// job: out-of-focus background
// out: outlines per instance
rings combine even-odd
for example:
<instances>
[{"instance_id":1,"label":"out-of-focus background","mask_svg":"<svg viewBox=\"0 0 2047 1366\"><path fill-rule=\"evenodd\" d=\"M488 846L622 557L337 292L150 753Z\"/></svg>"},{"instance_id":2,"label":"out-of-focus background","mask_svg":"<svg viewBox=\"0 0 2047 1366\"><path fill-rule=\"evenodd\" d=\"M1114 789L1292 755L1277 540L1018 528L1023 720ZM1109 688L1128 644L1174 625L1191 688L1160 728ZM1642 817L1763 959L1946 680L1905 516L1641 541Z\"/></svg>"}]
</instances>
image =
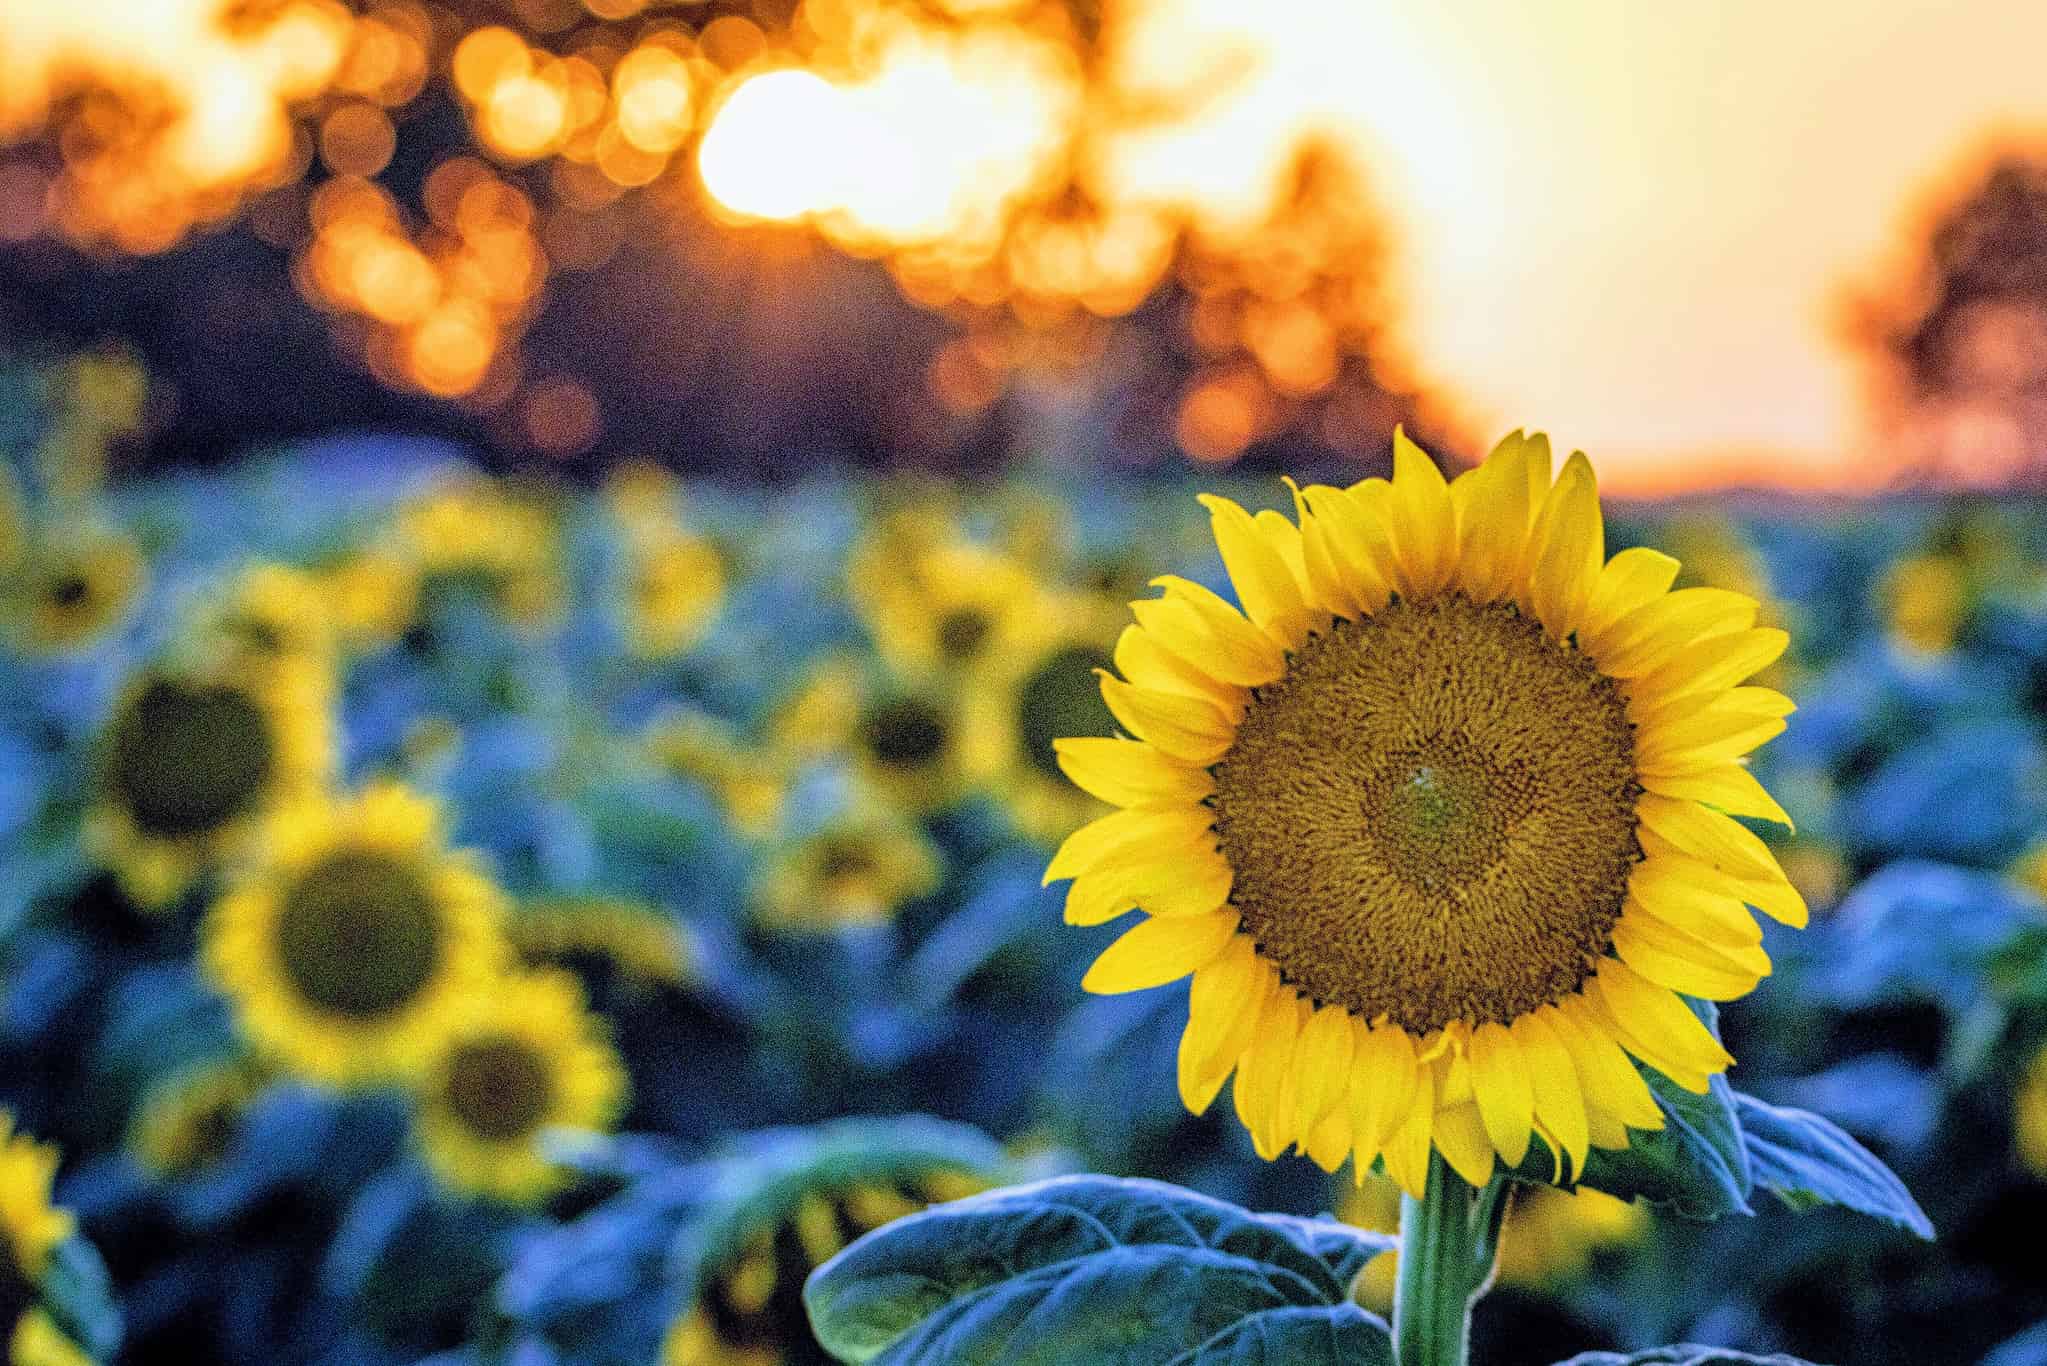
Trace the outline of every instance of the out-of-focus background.
<instances>
[{"instance_id":1,"label":"out-of-focus background","mask_svg":"<svg viewBox=\"0 0 2047 1366\"><path fill-rule=\"evenodd\" d=\"M1799 824L1764 831L1814 911L1807 931L1768 930L1775 975L1720 1017L1744 1090L1830 1116L1902 1173L1940 1237L1773 1205L1709 1225L1591 1195L1522 1197L1475 1332L1492 1366L1689 1338L1842 1363L2047 1364L2047 1299L2032 1241L2047 1210L2047 361L2047 11L2011 4L1397 4L1336 0L0 0L0 1341L9 1361L481 1366L821 1363L800 1306L803 1276L854 1236L929 1202L1062 1170L1161 1177L1258 1208L1390 1225L1390 1187L1257 1158L1227 1113L1187 1116L1174 1087L1182 992L1085 998L1079 975L1115 928L1072 929L1040 877L1052 847L1094 810L1056 772L1051 739L1112 729L1093 677L1152 576L1178 572L1228 591L1194 491L1288 507L1279 474L1346 484L1384 470L1397 424L1455 466L1521 425L1590 451L1610 499L1610 546L1656 544L1700 584L1751 593L1794 643L1768 679L1801 707L1756 767ZM1354 1291L1383 1308L1392 1265L1379 1257Z\"/></svg>"},{"instance_id":2,"label":"out-of-focus background","mask_svg":"<svg viewBox=\"0 0 2047 1366\"><path fill-rule=\"evenodd\" d=\"M1999 4L1783 7L1750 0L1664 12L1621 3L1431 6L1201 0L707 0L83 0L57 5L8 0L0 12L0 329L13 346L119 346L158 381L124 466L229 460L252 444L364 424L448 433L502 461L588 468L633 453L741 479L845 464L982 469L1032 457L1084 467L1375 461L1401 419L1469 454L1505 427L1533 421L1598 454L1610 489L1663 493L1740 483L1859 492L1908 480L1995 486L2040 479L2042 267L2037 8Z\"/></svg>"}]
</instances>

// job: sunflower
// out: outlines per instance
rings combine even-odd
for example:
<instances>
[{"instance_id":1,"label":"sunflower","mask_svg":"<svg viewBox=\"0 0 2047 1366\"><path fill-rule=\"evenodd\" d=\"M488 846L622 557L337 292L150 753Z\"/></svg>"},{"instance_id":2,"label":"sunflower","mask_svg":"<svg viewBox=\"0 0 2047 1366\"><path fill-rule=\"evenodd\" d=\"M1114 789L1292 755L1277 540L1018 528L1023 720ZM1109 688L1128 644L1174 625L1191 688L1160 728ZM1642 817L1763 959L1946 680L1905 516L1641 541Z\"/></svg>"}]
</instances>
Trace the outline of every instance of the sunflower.
<instances>
[{"instance_id":1,"label":"sunflower","mask_svg":"<svg viewBox=\"0 0 2047 1366\"><path fill-rule=\"evenodd\" d=\"M516 625L533 628L553 618L562 595L553 523L535 501L512 494L488 479L446 485L417 497L397 510L392 547L420 573L422 592L430 594L442 589L474 594Z\"/></svg>"},{"instance_id":2,"label":"sunflower","mask_svg":"<svg viewBox=\"0 0 2047 1366\"><path fill-rule=\"evenodd\" d=\"M369 547L325 566L316 573L320 589L339 638L351 649L365 649L388 644L400 636L417 613L420 590L420 573L411 560L386 547Z\"/></svg>"},{"instance_id":3,"label":"sunflower","mask_svg":"<svg viewBox=\"0 0 2047 1366\"><path fill-rule=\"evenodd\" d=\"M2026 1167L2040 1177L2047 1178L2047 1047L2043 1047L2035 1055L2026 1069L2014 1096L2014 1140L2017 1153Z\"/></svg>"},{"instance_id":4,"label":"sunflower","mask_svg":"<svg viewBox=\"0 0 2047 1366\"><path fill-rule=\"evenodd\" d=\"M143 908L162 909L184 892L204 869L242 851L267 814L286 802L318 790L329 779L335 744L326 704L331 688L324 670L301 660L286 660L261 673L218 664L157 664L138 671L123 690L98 738L94 801L83 823L86 847L116 873L126 894Z\"/></svg>"},{"instance_id":5,"label":"sunflower","mask_svg":"<svg viewBox=\"0 0 2047 1366\"><path fill-rule=\"evenodd\" d=\"M821 1366L832 1361L811 1335L801 1292L808 1274L864 1233L936 1203L960 1199L988 1188L988 1181L965 1169L939 1165L916 1174L870 1173L854 1180L796 1187L761 1226L753 1229L703 1271L697 1301L670 1326L660 1361L665 1366Z\"/></svg>"},{"instance_id":6,"label":"sunflower","mask_svg":"<svg viewBox=\"0 0 2047 1366\"><path fill-rule=\"evenodd\" d=\"M1027 637L991 658L965 682L959 707L963 767L971 783L998 796L1018 830L1042 843L1052 845L1107 808L1065 780L1054 745L1064 736L1112 734L1116 722L1103 700L1098 674L1110 666L1115 633L1088 597L1045 597Z\"/></svg>"},{"instance_id":7,"label":"sunflower","mask_svg":"<svg viewBox=\"0 0 2047 1366\"><path fill-rule=\"evenodd\" d=\"M424 1156L439 1180L452 1190L514 1204L533 1204L560 1188L565 1173L542 1151L541 1137L549 1129L608 1131L623 1107L627 1086L625 1072L598 1019L588 1011L574 979L557 971L504 977L474 1000L461 1023L444 1039L417 1087L417 1132Z\"/></svg>"},{"instance_id":8,"label":"sunflower","mask_svg":"<svg viewBox=\"0 0 2047 1366\"><path fill-rule=\"evenodd\" d=\"M268 1069L248 1058L238 1056L201 1063L178 1072L150 1086L128 1127L127 1147L140 1166L162 1179L186 1179L212 1168L229 1154L249 1106L266 1090L271 1080Z\"/></svg>"},{"instance_id":9,"label":"sunflower","mask_svg":"<svg viewBox=\"0 0 2047 1366\"><path fill-rule=\"evenodd\" d=\"M646 733L646 745L653 758L667 771L702 786L718 803L733 826L745 835L760 837L772 831L780 821L790 782L782 754L749 745L730 724L709 713L673 706L657 714Z\"/></svg>"},{"instance_id":10,"label":"sunflower","mask_svg":"<svg viewBox=\"0 0 2047 1366\"><path fill-rule=\"evenodd\" d=\"M1783 728L1789 698L1738 682L1782 654L1785 633L1752 627L1754 600L1722 589L1669 590L1679 565L1650 548L1606 558L1594 476L1580 453L1551 482L1548 443L1515 434L1453 484L1401 433L1393 479L1297 492L1298 523L1205 498L1223 557L1248 617L1202 586L1169 576L1120 639L1103 697L1133 738L1062 739L1060 763L1077 784L1123 809L1076 831L1054 857L1046 878L1072 878L1066 919L1091 926L1140 906L1147 914L1097 959L1082 986L1117 993L1193 977L1178 1074L1183 1100L1201 1113L1233 1072L1235 1108L1265 1159L1296 1146L1330 1172L1351 1156L1360 1181L1376 1159L1410 1195L1422 1194L1433 1148L1468 1183L1484 1185L1499 1160L1519 1168L1540 1137L1559 1182L1582 1169L1588 1147L1625 1148L1630 1128L1660 1128L1663 1115L1630 1055L1696 1093L1733 1060L1684 999L1742 996L1771 968L1744 902L1796 925L1807 909L1763 844L1735 816L1788 820L1739 757Z\"/></svg>"},{"instance_id":11,"label":"sunflower","mask_svg":"<svg viewBox=\"0 0 2047 1366\"><path fill-rule=\"evenodd\" d=\"M913 545L905 554L887 555L885 543L870 542L853 553L848 584L882 660L901 677L923 680L949 680L1000 652L1031 631L1040 592L1036 578L1017 560L972 543L950 538Z\"/></svg>"},{"instance_id":12,"label":"sunflower","mask_svg":"<svg viewBox=\"0 0 2047 1366\"><path fill-rule=\"evenodd\" d=\"M871 925L886 922L902 904L936 890L942 875L941 855L929 839L907 822L881 812L868 811L839 818L769 856L754 891L753 908L757 924L785 931L822 931L849 925Z\"/></svg>"},{"instance_id":13,"label":"sunflower","mask_svg":"<svg viewBox=\"0 0 2047 1366\"><path fill-rule=\"evenodd\" d=\"M377 783L350 800L316 799L297 804L274 819L265 859L219 901L201 927L203 964L218 988L231 999L246 1037L282 1064L316 1081L346 1086L417 1073L460 1016L467 999L493 979L504 961L502 893L470 857L444 850L439 811L432 801L392 783Z\"/></svg>"},{"instance_id":14,"label":"sunflower","mask_svg":"<svg viewBox=\"0 0 2047 1366\"><path fill-rule=\"evenodd\" d=\"M8 613L13 638L23 650L42 655L69 653L92 645L130 619L146 582L146 564L134 538L111 527L77 526L45 529L32 540L23 570L11 589Z\"/></svg>"},{"instance_id":15,"label":"sunflower","mask_svg":"<svg viewBox=\"0 0 2047 1366\"><path fill-rule=\"evenodd\" d=\"M834 654L819 661L768 722L769 752L794 765L842 753L849 760L862 785L911 815L925 815L955 805L966 793L959 715L953 692L930 683L904 684L875 676L850 657Z\"/></svg>"},{"instance_id":16,"label":"sunflower","mask_svg":"<svg viewBox=\"0 0 2047 1366\"><path fill-rule=\"evenodd\" d=\"M673 523L632 523L626 527L625 568L617 608L632 654L644 659L659 659L681 654L701 640L724 599L727 575L723 559L713 543Z\"/></svg>"},{"instance_id":17,"label":"sunflower","mask_svg":"<svg viewBox=\"0 0 2047 1366\"><path fill-rule=\"evenodd\" d=\"M1972 611L1971 591L1965 567L1957 557L1937 554L1923 554L1899 558L1887 567L1877 583L1876 593L1891 640L1920 655L1940 655L1953 648Z\"/></svg>"},{"instance_id":18,"label":"sunflower","mask_svg":"<svg viewBox=\"0 0 2047 1366\"><path fill-rule=\"evenodd\" d=\"M14 1132L12 1114L0 1109L0 1340L7 1341L10 1366L87 1366L89 1358L65 1337L42 1304L42 1280L49 1270L56 1248L73 1234L73 1216L51 1204L51 1188L59 1157L54 1149Z\"/></svg>"},{"instance_id":19,"label":"sunflower","mask_svg":"<svg viewBox=\"0 0 2047 1366\"><path fill-rule=\"evenodd\" d=\"M515 957L529 967L568 966L592 962L604 965L629 987L640 989L656 984L679 987L696 981L699 957L684 923L657 907L613 897L577 896L548 898L524 903L505 925Z\"/></svg>"},{"instance_id":20,"label":"sunflower","mask_svg":"<svg viewBox=\"0 0 2047 1366\"><path fill-rule=\"evenodd\" d=\"M1518 1189L1501 1232L1496 1265L1500 1282L1535 1289L1549 1288L1582 1277L1595 1254L1639 1242L1647 1229L1648 1215L1643 1206L1588 1187L1567 1191L1551 1187L1525 1186Z\"/></svg>"},{"instance_id":21,"label":"sunflower","mask_svg":"<svg viewBox=\"0 0 2047 1366\"><path fill-rule=\"evenodd\" d=\"M322 581L302 570L281 563L261 562L244 567L226 587L202 608L196 633L209 652L235 661L238 666L260 672L287 661L299 661L312 667L320 678L330 678L334 663L335 625Z\"/></svg>"}]
</instances>

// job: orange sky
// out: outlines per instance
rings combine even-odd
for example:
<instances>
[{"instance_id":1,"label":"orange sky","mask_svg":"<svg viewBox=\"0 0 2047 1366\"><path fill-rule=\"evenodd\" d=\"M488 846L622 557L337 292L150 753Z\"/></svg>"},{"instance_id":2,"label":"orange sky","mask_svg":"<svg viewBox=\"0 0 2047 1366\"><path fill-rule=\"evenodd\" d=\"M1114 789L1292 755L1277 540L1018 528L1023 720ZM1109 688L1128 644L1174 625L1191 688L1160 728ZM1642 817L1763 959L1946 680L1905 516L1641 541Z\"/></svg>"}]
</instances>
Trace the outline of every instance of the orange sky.
<instances>
[{"instance_id":1,"label":"orange sky","mask_svg":"<svg viewBox=\"0 0 2047 1366\"><path fill-rule=\"evenodd\" d=\"M1419 369L1465 399L1482 430L1535 425L1593 454L1610 486L1647 490L1705 478L1770 476L1799 485L1857 483L1855 373L1828 333L1828 308L1842 286L1888 260L1901 226L1955 159L1997 132L2047 131L2047 6L1995 0L1913 3L1908 0L1698 0L1463 0L1440 6L1375 0L1172 0L1175 21L1254 30L1268 57L1247 119L1270 124L1281 106L1306 123L1330 119L1374 146L1401 227L1408 320Z\"/></svg>"},{"instance_id":2,"label":"orange sky","mask_svg":"<svg viewBox=\"0 0 2047 1366\"><path fill-rule=\"evenodd\" d=\"M1842 287L1884 263L1926 189L1993 134L2047 134L2047 6L2002 0L1461 0L1439 5L1373 0L1123 0L1109 9L1115 79L1127 89L1220 90L1200 119L1123 139L1105 173L1129 195L1194 207L1209 219L1255 218L1296 137L1313 129L1351 139L1368 152L1398 229L1397 277L1416 373L1460 405L1480 433L1527 425L1592 453L1612 488L1640 491L1731 479L1842 486L1871 480L1858 440L1854 368L1828 334L1829 309ZM199 176L258 161L281 137L282 100L301 80L311 20L253 49L224 49L213 26L226 0L0 0L0 124L38 96L31 75L42 59L82 57L158 71L200 93L183 142ZM920 147L929 128L981 128L963 114L1018 125L1017 164L1028 169L1035 125L1062 117L1058 81L1040 72L1043 100L989 104L967 88L959 110L889 130ZM971 52L904 68L940 100L976 78ZM959 175L986 175L977 133ZM1237 81L1223 53L1235 47L1256 55Z\"/></svg>"}]
</instances>

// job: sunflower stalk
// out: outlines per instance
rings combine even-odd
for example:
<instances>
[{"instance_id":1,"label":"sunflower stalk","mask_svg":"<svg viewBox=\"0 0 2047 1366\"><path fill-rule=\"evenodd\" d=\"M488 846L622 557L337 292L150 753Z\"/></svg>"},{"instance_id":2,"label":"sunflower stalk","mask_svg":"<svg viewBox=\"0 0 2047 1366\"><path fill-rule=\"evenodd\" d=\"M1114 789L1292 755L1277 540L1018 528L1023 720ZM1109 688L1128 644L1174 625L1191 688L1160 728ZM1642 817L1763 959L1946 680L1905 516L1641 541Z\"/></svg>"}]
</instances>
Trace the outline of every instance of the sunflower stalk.
<instances>
[{"instance_id":1,"label":"sunflower stalk","mask_svg":"<svg viewBox=\"0 0 2047 1366\"><path fill-rule=\"evenodd\" d=\"M1466 1366L1471 1308L1490 1282L1507 1204L1507 1182L1497 1173L1483 1189L1472 1188L1453 1171L1439 1153L1432 1153L1424 1194L1420 1199L1404 1195L1400 1206L1400 1254L1393 1309L1393 1331L1396 1366Z\"/></svg>"}]
</instances>

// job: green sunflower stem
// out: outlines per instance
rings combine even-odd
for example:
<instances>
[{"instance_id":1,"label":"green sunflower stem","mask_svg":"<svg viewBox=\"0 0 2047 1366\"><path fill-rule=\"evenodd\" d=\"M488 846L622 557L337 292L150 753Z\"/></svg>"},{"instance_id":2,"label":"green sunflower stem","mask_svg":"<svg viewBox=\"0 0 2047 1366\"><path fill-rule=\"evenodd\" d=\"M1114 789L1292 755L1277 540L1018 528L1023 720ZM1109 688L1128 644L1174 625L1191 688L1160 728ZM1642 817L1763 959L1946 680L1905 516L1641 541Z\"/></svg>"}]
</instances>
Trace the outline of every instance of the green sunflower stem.
<instances>
[{"instance_id":1,"label":"green sunflower stem","mask_svg":"<svg viewBox=\"0 0 2047 1366\"><path fill-rule=\"evenodd\" d=\"M1433 1151L1423 1198L1402 1197L1400 1221L1400 1253L1393 1309L1393 1330L1396 1366L1467 1366L1469 1326L1472 1307L1490 1282L1507 1201L1507 1182L1498 1174L1481 1190L1466 1183Z\"/></svg>"}]
</instances>

